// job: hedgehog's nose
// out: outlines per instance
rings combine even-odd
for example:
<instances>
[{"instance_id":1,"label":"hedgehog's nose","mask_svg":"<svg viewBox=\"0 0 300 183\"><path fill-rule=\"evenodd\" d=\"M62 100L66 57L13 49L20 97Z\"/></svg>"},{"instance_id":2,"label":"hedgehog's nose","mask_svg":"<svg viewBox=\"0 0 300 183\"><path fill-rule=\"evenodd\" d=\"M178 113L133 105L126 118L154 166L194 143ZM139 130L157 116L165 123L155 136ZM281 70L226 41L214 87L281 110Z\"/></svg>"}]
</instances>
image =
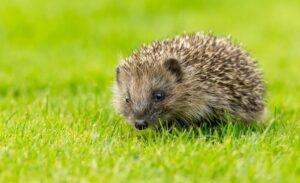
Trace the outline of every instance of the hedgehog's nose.
<instances>
[{"instance_id":1,"label":"hedgehog's nose","mask_svg":"<svg viewBox=\"0 0 300 183\"><path fill-rule=\"evenodd\" d=\"M135 123L135 128L139 130L143 130L147 128L148 126L148 124L146 120L136 120Z\"/></svg>"}]
</instances>

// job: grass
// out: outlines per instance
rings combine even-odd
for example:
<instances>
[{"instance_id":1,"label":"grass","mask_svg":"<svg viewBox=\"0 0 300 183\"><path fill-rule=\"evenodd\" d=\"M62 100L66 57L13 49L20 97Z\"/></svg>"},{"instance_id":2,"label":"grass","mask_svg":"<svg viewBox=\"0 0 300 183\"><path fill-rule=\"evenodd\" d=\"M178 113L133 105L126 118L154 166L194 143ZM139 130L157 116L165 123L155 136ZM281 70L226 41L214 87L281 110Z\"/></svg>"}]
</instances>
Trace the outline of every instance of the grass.
<instances>
[{"instance_id":1,"label":"grass","mask_svg":"<svg viewBox=\"0 0 300 183\"><path fill-rule=\"evenodd\" d=\"M233 0L225 1L209 0L193 1L182 1L134 0L129 2L112 0L95 1L23 0L1 0L0 13L0 182L273 182L300 182L300 128L299 124L300 90L299 70L300 66L300 21L300 2L295 0L287 1L248 0L244 1ZM196 130L161 132L149 131L139 132L129 127L123 119L115 113L111 104L111 84L114 78L114 68L120 55L125 55L145 42L184 32L191 32L200 30L211 31L218 35L231 34L235 40L241 42L259 62L268 85L267 96L269 115L264 126L248 126L229 124L213 128L206 127Z\"/></svg>"}]
</instances>

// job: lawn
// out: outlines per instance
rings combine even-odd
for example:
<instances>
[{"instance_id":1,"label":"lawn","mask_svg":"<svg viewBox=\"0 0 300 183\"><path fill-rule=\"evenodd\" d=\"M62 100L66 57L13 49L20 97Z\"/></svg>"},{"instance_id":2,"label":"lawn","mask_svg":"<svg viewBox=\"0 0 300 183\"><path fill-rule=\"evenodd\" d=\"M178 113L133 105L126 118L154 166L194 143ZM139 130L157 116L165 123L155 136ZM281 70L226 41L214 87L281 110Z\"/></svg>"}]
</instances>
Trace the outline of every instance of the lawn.
<instances>
[{"instance_id":1,"label":"lawn","mask_svg":"<svg viewBox=\"0 0 300 183\"><path fill-rule=\"evenodd\" d=\"M238 0L220 1L214 0L186 1L134 0L130 1L104 0L75 1L59 0L1 0L0 7L0 182L238 182L300 182L300 75L300 1L254 0ZM236 42L241 42L258 61L267 83L267 108L269 113L264 125L247 126L236 124L223 125L213 128L206 127L192 130L175 130L171 132L137 131L128 126L123 118L116 113L111 103L111 86L114 79L115 67L120 56L125 56L143 43L185 32L202 31L211 31L220 36L230 34Z\"/></svg>"}]
</instances>

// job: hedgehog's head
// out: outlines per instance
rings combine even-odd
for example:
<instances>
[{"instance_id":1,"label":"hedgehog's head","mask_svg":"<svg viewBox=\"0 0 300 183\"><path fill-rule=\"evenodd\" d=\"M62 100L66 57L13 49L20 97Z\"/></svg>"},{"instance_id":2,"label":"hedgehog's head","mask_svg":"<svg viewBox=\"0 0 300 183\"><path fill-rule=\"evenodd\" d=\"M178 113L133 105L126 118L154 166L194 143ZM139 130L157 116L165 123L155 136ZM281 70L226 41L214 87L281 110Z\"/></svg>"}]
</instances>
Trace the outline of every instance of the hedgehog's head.
<instances>
[{"instance_id":1,"label":"hedgehog's head","mask_svg":"<svg viewBox=\"0 0 300 183\"><path fill-rule=\"evenodd\" d=\"M118 111L136 128L140 130L150 127L157 127L160 123L158 122L165 122L172 119L173 115L172 115L174 103L178 100L178 93L176 91L180 85L183 75L180 63L175 58L170 58L159 61L144 62L132 61L124 61L120 63L116 70L116 80L114 88L114 103Z\"/></svg>"}]
</instances>

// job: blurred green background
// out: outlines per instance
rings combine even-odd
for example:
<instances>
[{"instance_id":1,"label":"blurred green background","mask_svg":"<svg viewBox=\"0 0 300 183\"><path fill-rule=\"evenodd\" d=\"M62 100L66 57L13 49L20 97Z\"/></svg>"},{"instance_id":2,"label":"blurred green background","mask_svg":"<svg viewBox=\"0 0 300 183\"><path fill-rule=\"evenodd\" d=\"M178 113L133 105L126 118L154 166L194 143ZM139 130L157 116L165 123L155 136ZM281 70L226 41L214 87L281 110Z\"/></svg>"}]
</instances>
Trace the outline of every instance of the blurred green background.
<instances>
[{"instance_id":1,"label":"blurred green background","mask_svg":"<svg viewBox=\"0 0 300 183\"><path fill-rule=\"evenodd\" d=\"M0 159L0 181L41 181L45 180L64 181L104 181L137 180L184 181L208 180L247 181L294 181L300 178L299 146L295 146L293 139L297 141L299 129L300 75L300 0L281 1L277 0L234 0L222 1L214 0L184 1L134 0L130 1L104 0L71 1L63 0L1 0L0 5ZM226 144L215 147L214 143L202 141L200 137L192 142L203 144L198 146L190 145L188 139L174 138L160 143L166 159L158 161L150 155L160 148L154 143L147 144L138 140L140 134L127 127L124 120L114 113L111 103L111 86L119 56L127 56L134 49L147 42L181 33L195 31L211 31L218 36L231 35L235 41L241 42L258 62L264 73L268 88L267 93L268 109L272 118L275 109L281 112L285 118L281 121L286 126L268 135L269 140L263 142L260 135L256 137L262 147L266 147L264 154L255 151L244 159L222 151ZM278 159L278 163L268 160L269 166L255 164L251 169L244 169L237 175L238 165L252 162L251 155L262 161L275 155ZM194 152L197 156L204 152L214 155L214 159L221 160L214 163L215 167L210 166L211 161L206 161L198 157L199 163L187 161L184 157ZM173 156L168 150L174 143L187 151L179 159L163 164ZM253 142L233 138L232 152L242 153L240 144L252 149ZM275 150L275 141L286 146ZM246 139L254 138L250 130ZM174 149L174 153L180 153L183 149ZM228 133L226 137L231 138L233 133ZM229 168L232 163L237 169ZM261 168L262 173L255 177ZM143 160L138 159L144 153Z\"/></svg>"}]
</instances>

